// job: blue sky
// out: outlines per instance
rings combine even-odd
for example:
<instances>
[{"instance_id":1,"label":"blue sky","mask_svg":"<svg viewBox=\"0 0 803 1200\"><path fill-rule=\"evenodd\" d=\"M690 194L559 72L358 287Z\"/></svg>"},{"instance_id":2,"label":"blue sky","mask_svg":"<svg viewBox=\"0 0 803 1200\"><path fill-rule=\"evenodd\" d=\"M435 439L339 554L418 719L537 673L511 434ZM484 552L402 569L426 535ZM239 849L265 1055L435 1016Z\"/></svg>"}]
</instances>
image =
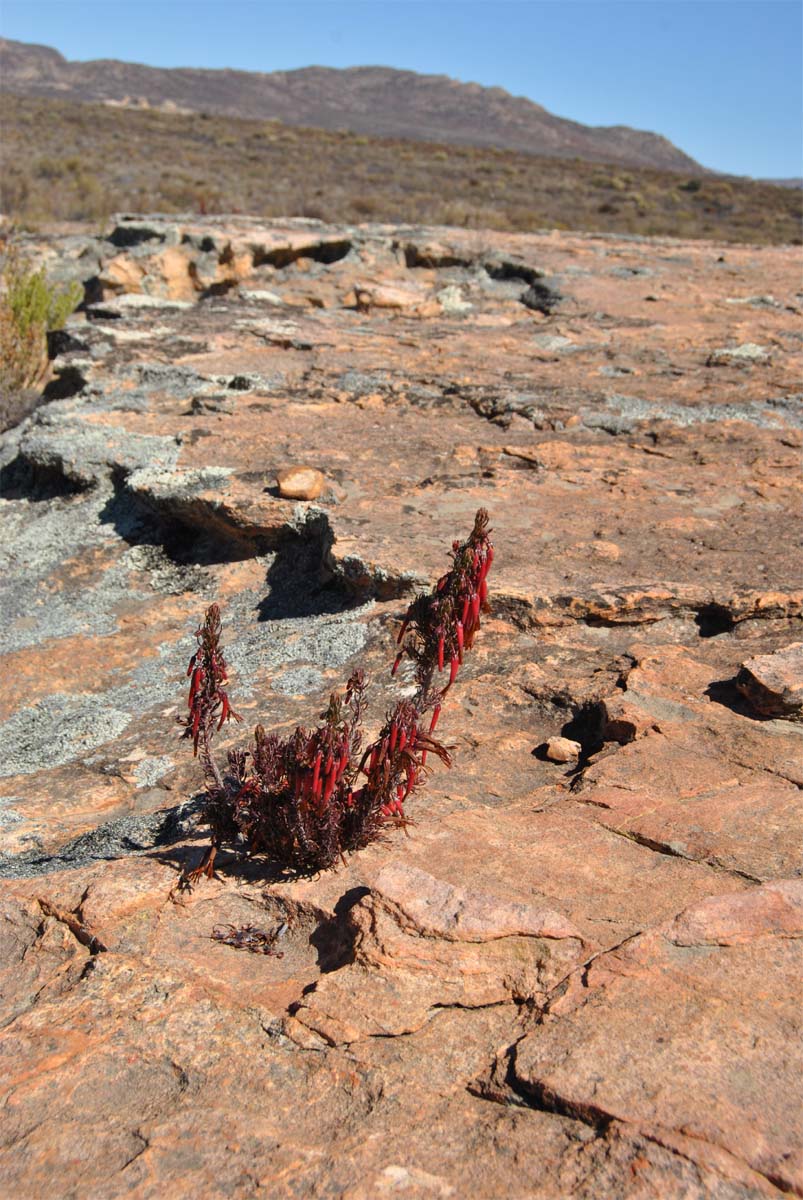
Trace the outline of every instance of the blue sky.
<instances>
[{"instance_id":1,"label":"blue sky","mask_svg":"<svg viewBox=\"0 0 803 1200\"><path fill-rule=\"evenodd\" d=\"M318 64L333 66L381 64L498 86L532 99L556 114L589 124L625 124L662 133L703 164L720 170L766 178L803 175L803 8L798 0L316 0L0 0L0 35L54 46L70 59L116 58L159 66L229 67L268 71Z\"/></svg>"}]
</instances>

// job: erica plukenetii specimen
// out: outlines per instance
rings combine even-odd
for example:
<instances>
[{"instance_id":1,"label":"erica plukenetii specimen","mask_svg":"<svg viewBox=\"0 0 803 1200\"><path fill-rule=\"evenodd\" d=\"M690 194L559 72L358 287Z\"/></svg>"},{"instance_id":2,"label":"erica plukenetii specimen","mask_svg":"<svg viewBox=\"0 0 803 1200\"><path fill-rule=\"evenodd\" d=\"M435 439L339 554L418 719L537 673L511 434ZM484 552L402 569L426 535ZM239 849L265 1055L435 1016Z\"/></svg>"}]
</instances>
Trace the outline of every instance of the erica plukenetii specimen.
<instances>
[{"instance_id":1,"label":"erica plukenetii specimen","mask_svg":"<svg viewBox=\"0 0 803 1200\"><path fill-rule=\"evenodd\" d=\"M432 592L418 597L409 608L398 636L399 649L393 669L394 674L405 654L415 661L419 697L422 707L433 708L431 731L437 723L443 699L456 678L466 651L471 648L481 623L481 613L487 610L488 576L493 560L493 547L490 541L487 512L481 508L476 515L473 531L465 543L454 542L452 548L453 566L438 581ZM448 679L440 683L448 668Z\"/></svg>"},{"instance_id":2,"label":"erica plukenetii specimen","mask_svg":"<svg viewBox=\"0 0 803 1200\"><path fill-rule=\"evenodd\" d=\"M344 695L332 694L324 720L312 730L299 726L291 736L284 739L257 726L252 748L229 753L230 818L250 853L262 853L284 866L297 870L310 871L332 866L346 850L358 849L377 835L379 823L364 808L362 791L357 785L364 687L362 672L356 672L350 677Z\"/></svg>"},{"instance_id":3,"label":"erica plukenetii specimen","mask_svg":"<svg viewBox=\"0 0 803 1200\"><path fill-rule=\"evenodd\" d=\"M251 854L263 854L287 869L306 872L324 869L380 837L386 827L406 827L405 801L428 779L427 755L431 753L450 766L449 752L434 736L442 704L480 627L481 613L487 609L487 577L493 558L486 511L480 509L467 542L453 542L451 566L430 593L416 597L405 616L398 639L400 648L391 674L406 655L415 663L416 692L392 706L376 738L363 749L362 723L366 686L362 671L354 671L343 694L333 693L321 723L311 729L299 726L290 737L280 737L257 725L251 746L229 751L227 772L220 772L210 752L213 736L234 714L226 688L228 671L220 644L220 610L213 604L196 634L199 645L189 664L190 690L184 732L203 761L207 787L205 818L212 830L212 845L202 864L189 878L211 874L217 848L226 842Z\"/></svg>"},{"instance_id":4,"label":"erica plukenetii specimen","mask_svg":"<svg viewBox=\"0 0 803 1200\"><path fill-rule=\"evenodd\" d=\"M226 721L232 718L238 722L241 718L232 709L224 685L228 682L227 667L220 645L221 625L219 607L214 604L207 610L204 621L195 634L198 646L189 663L186 676L191 680L188 701L189 714L183 722L185 728L183 736L193 740L194 754L198 754L199 740L208 741L211 727L216 721L218 731Z\"/></svg>"}]
</instances>

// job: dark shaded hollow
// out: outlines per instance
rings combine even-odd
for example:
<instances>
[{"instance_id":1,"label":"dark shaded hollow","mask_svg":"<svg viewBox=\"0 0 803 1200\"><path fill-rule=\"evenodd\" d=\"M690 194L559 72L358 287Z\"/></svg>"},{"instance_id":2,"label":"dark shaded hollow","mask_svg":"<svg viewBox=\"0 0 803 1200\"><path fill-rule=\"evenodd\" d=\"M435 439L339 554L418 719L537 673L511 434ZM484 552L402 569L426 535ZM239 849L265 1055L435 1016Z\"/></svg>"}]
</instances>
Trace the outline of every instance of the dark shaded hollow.
<instances>
[{"instance_id":1,"label":"dark shaded hollow","mask_svg":"<svg viewBox=\"0 0 803 1200\"><path fill-rule=\"evenodd\" d=\"M561 736L579 743L581 747L581 753L575 770L580 771L585 767L591 757L603 748L606 713L604 704L599 701L588 701L577 708L572 717L561 729Z\"/></svg>"},{"instance_id":2,"label":"dark shaded hollow","mask_svg":"<svg viewBox=\"0 0 803 1200\"><path fill-rule=\"evenodd\" d=\"M283 269L302 259L308 259L326 265L331 265L346 257L352 248L352 241L345 240L322 242L316 245L299 248L281 247L269 250L256 246L251 253L254 268L270 264L278 269Z\"/></svg>"},{"instance_id":3,"label":"dark shaded hollow","mask_svg":"<svg viewBox=\"0 0 803 1200\"><path fill-rule=\"evenodd\" d=\"M22 455L18 456L0 469L0 497L36 502L77 495L90 490L88 485L68 477L59 466L34 463Z\"/></svg>"},{"instance_id":4,"label":"dark shaded hollow","mask_svg":"<svg viewBox=\"0 0 803 1200\"><path fill-rule=\"evenodd\" d=\"M363 886L355 886L344 893L336 903L333 917L320 923L311 934L309 940L318 955L318 965L322 973L330 973L354 962L355 958L356 929L349 917L352 908L365 896L369 894L370 888Z\"/></svg>"},{"instance_id":5,"label":"dark shaded hollow","mask_svg":"<svg viewBox=\"0 0 803 1200\"><path fill-rule=\"evenodd\" d=\"M170 561L179 566L208 566L221 563L242 561L266 552L272 547L226 534L223 530L204 528L166 512L160 512L143 504L135 494L124 489L124 478L120 477L115 481L118 486L101 511L100 518L102 522L112 525L116 533L130 546L158 546Z\"/></svg>"},{"instance_id":6,"label":"dark shaded hollow","mask_svg":"<svg viewBox=\"0 0 803 1200\"><path fill-rule=\"evenodd\" d=\"M85 388L87 381L79 368L75 366L65 366L46 385L42 394L42 402L46 403L53 400L68 399L79 394Z\"/></svg>"},{"instance_id":7,"label":"dark shaded hollow","mask_svg":"<svg viewBox=\"0 0 803 1200\"><path fill-rule=\"evenodd\" d=\"M121 224L116 226L107 240L116 248L127 249L135 247L147 242L164 242L165 238L164 233L141 224L135 224L129 225Z\"/></svg>"},{"instance_id":8,"label":"dark shaded hollow","mask_svg":"<svg viewBox=\"0 0 803 1200\"><path fill-rule=\"evenodd\" d=\"M732 614L726 606L713 602L698 608L695 620L701 638L708 638L718 636L732 631L736 623Z\"/></svg>"}]
</instances>

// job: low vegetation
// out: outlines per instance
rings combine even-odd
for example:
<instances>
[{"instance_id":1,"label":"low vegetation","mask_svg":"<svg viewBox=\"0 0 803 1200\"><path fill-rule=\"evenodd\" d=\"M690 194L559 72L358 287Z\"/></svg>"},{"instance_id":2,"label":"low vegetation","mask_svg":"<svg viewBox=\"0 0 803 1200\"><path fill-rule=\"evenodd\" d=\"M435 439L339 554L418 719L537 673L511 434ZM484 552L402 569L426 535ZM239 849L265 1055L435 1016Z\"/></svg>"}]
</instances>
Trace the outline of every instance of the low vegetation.
<instances>
[{"instance_id":1,"label":"low vegetation","mask_svg":"<svg viewBox=\"0 0 803 1200\"><path fill-rule=\"evenodd\" d=\"M333 693L323 721L311 729L300 727L284 739L258 725L248 748L229 750L226 769L221 770L213 754L212 739L228 720L240 721L229 700L227 666L222 648L220 612L211 605L196 635L198 646L189 663L190 690L183 736L191 740L203 767L206 786L205 820L211 828L212 843L202 863L181 882L185 885L212 874L218 849L225 843L250 854L259 854L288 871L308 873L334 867L346 853L361 849L391 829L409 825L404 804L426 783L428 754L450 765L449 749L434 737L442 706L480 627L481 613L487 609L487 577L493 558L486 511L479 509L469 539L452 544L452 564L430 593L419 596L410 606L398 636L399 650L391 673L395 675L404 657L414 663L414 695L399 699L388 712L377 736L365 746L363 740L366 683L362 671L353 672L342 695Z\"/></svg>"},{"instance_id":2,"label":"low vegetation","mask_svg":"<svg viewBox=\"0 0 803 1200\"><path fill-rule=\"evenodd\" d=\"M13 244L8 243L0 261L0 396L40 386L48 370L47 332L61 328L82 299L83 289L76 283L61 289L48 282L44 269L32 270ZM0 419L4 403L0 399Z\"/></svg>"},{"instance_id":3,"label":"low vegetation","mask_svg":"<svg viewBox=\"0 0 803 1200\"><path fill-rule=\"evenodd\" d=\"M546 227L764 243L799 243L803 210L801 190L723 176L688 177L664 170L631 168L468 146L447 146L202 114L184 115L3 95L2 170L0 174L0 211L27 225L101 221L114 211L243 212L266 216L308 216L330 221L423 223L526 232Z\"/></svg>"}]
</instances>

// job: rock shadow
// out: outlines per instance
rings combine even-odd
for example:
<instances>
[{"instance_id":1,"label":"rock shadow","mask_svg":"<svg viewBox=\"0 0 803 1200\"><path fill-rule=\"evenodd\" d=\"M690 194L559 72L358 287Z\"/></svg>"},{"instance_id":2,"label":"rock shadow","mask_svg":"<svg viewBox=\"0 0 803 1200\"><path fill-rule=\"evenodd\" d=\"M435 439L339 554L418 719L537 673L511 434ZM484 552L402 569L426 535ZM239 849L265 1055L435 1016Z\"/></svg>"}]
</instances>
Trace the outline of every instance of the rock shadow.
<instances>
[{"instance_id":1,"label":"rock shadow","mask_svg":"<svg viewBox=\"0 0 803 1200\"><path fill-rule=\"evenodd\" d=\"M777 719L770 715L765 715L757 712L737 686L737 675L729 679L712 682L706 689L704 694L713 702L727 708L738 715L757 722L762 722Z\"/></svg>"},{"instance_id":2,"label":"rock shadow","mask_svg":"<svg viewBox=\"0 0 803 1200\"><path fill-rule=\"evenodd\" d=\"M130 814L103 824L72 839L53 852L31 850L3 857L0 861L0 878L30 878L66 869L84 868L100 861L109 861L139 854L147 855L175 865L180 857L195 854L195 848L183 846L188 839L198 839L204 835L197 827L197 819L203 808L203 796L199 794L172 807L145 814ZM166 849L178 843L183 843L179 853Z\"/></svg>"},{"instance_id":3,"label":"rock shadow","mask_svg":"<svg viewBox=\"0 0 803 1200\"><path fill-rule=\"evenodd\" d=\"M14 459L0 468L0 498L41 502L83 494L91 490L89 486L68 477L59 466L34 463L22 455L17 455Z\"/></svg>"},{"instance_id":4,"label":"rock shadow","mask_svg":"<svg viewBox=\"0 0 803 1200\"><path fill-rule=\"evenodd\" d=\"M309 936L310 945L316 950L318 958L318 966L322 974L334 972L354 962L355 954L356 929L347 917L350 911L371 890L366 886L356 886L347 890L336 903L333 917L320 923Z\"/></svg>"},{"instance_id":5,"label":"rock shadow","mask_svg":"<svg viewBox=\"0 0 803 1200\"><path fill-rule=\"evenodd\" d=\"M152 511L141 504L133 494L121 485L116 487L99 514L102 523L111 525L120 538L132 547L153 547L178 568L203 567L223 563L241 561L255 556L266 549L245 541L226 537L214 531L208 532L178 518Z\"/></svg>"},{"instance_id":6,"label":"rock shadow","mask_svg":"<svg viewBox=\"0 0 803 1200\"><path fill-rule=\"evenodd\" d=\"M724 605L713 602L699 608L694 619L701 638L715 637L732 631L735 627L736 622L730 610Z\"/></svg>"},{"instance_id":7,"label":"rock shadow","mask_svg":"<svg viewBox=\"0 0 803 1200\"><path fill-rule=\"evenodd\" d=\"M258 621L293 619L342 613L361 605L365 597L335 574L328 565L329 553L334 540L328 521L323 521L305 535L288 535L278 546L266 574L267 593L257 607Z\"/></svg>"}]
</instances>

